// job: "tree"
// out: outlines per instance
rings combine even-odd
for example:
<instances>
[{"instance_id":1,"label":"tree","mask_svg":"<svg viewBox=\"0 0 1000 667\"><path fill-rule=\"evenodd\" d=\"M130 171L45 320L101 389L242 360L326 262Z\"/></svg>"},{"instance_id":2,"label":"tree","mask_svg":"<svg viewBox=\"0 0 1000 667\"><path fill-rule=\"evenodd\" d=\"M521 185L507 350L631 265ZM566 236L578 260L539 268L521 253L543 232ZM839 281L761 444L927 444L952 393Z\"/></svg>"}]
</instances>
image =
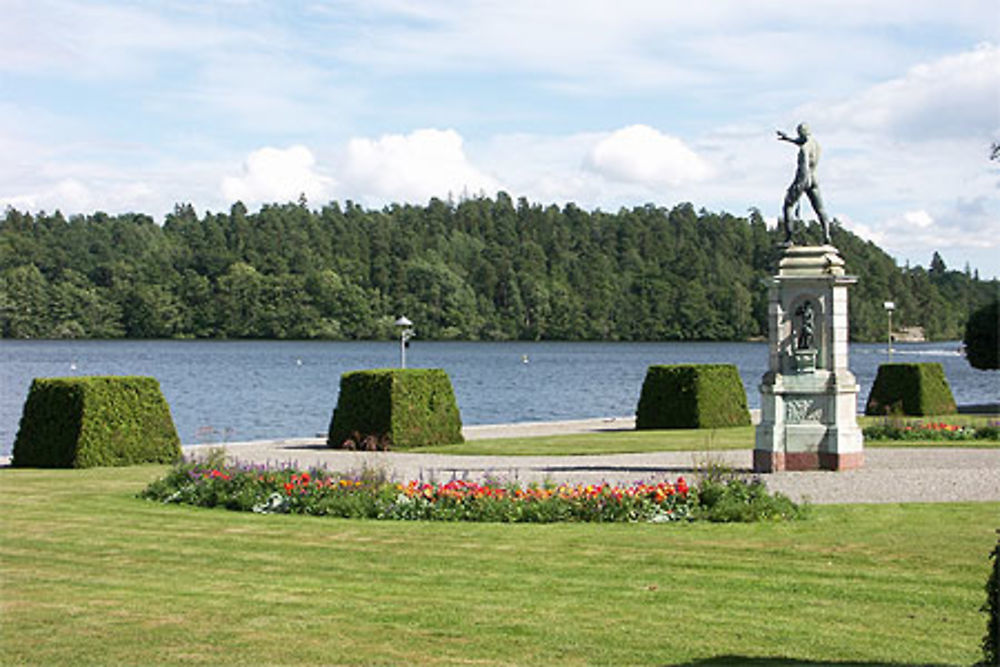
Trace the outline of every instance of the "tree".
<instances>
[{"instance_id":1,"label":"tree","mask_svg":"<svg viewBox=\"0 0 1000 667\"><path fill-rule=\"evenodd\" d=\"M219 316L219 333L225 337L242 338L261 337L261 325L262 298L264 293L264 279L254 267L242 262L237 262L219 279L217 289L217 304Z\"/></svg>"},{"instance_id":2,"label":"tree","mask_svg":"<svg viewBox=\"0 0 1000 667\"><path fill-rule=\"evenodd\" d=\"M27 264L3 272L0 276L0 327L4 338L43 338L49 336L51 328L49 305L49 283L35 264Z\"/></svg>"},{"instance_id":3,"label":"tree","mask_svg":"<svg viewBox=\"0 0 1000 667\"><path fill-rule=\"evenodd\" d=\"M992 302L974 311L967 321L964 338L966 357L972 367L983 370L993 370L1000 369L1000 341L998 341L998 328L1000 328L1000 312L998 312L998 299L995 298Z\"/></svg>"},{"instance_id":4,"label":"tree","mask_svg":"<svg viewBox=\"0 0 1000 667\"><path fill-rule=\"evenodd\" d=\"M929 274L936 276L941 276L946 272L947 268L945 263L938 252L934 251L930 265Z\"/></svg>"},{"instance_id":5,"label":"tree","mask_svg":"<svg viewBox=\"0 0 1000 667\"><path fill-rule=\"evenodd\" d=\"M434 199L426 206L393 204L374 211L350 202L332 202L316 211L294 203L266 205L254 214L237 201L227 213L205 213L200 220L191 205L179 204L160 227L143 213L75 215L67 221L61 214L0 212L0 334L9 337L82 337L160 336L370 339L395 335L392 323L401 312L418 321L422 338L577 340L739 340L766 332L768 301L764 280L778 269L780 231L769 230L758 210L745 219L680 204L669 210L649 204L612 213L584 210L575 205L535 204L500 193L492 200L481 195L455 204ZM936 252L929 268L900 268L881 249L834 224L832 232L851 273L862 278L851 294L851 339L874 340L885 336L884 300L891 297L897 304L894 325L924 327L929 339L956 340L973 308L992 299L998 283L979 280L977 271L952 271ZM820 229L814 224L806 233L816 239Z\"/></svg>"},{"instance_id":6,"label":"tree","mask_svg":"<svg viewBox=\"0 0 1000 667\"><path fill-rule=\"evenodd\" d=\"M181 315L181 305L177 300L176 296L160 285L137 284L126 288L121 302L122 320L126 336L130 338L169 338L178 332Z\"/></svg>"},{"instance_id":7,"label":"tree","mask_svg":"<svg viewBox=\"0 0 1000 667\"><path fill-rule=\"evenodd\" d=\"M112 290L100 288L89 281L87 277L76 271L68 269L63 274L58 282L52 285L50 307L53 323L52 336L59 338L118 338L127 335L122 325L122 309L112 297Z\"/></svg>"}]
</instances>

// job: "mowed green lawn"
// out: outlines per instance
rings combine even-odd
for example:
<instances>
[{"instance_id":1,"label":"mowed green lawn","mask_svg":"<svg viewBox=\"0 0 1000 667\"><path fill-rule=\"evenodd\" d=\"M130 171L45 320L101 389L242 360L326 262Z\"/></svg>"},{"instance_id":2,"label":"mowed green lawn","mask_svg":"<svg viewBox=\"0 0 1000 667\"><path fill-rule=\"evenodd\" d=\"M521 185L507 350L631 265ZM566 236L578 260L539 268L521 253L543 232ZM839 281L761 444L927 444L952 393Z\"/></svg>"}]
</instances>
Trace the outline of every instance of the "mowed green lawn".
<instances>
[{"instance_id":1,"label":"mowed green lawn","mask_svg":"<svg viewBox=\"0 0 1000 667\"><path fill-rule=\"evenodd\" d=\"M749 426L717 429L675 430L614 430L573 434L470 440L462 444L415 448L410 451L462 455L522 455L541 456L632 453L672 451L703 451L754 448L754 428Z\"/></svg>"},{"instance_id":2,"label":"mowed green lawn","mask_svg":"<svg viewBox=\"0 0 1000 667\"><path fill-rule=\"evenodd\" d=\"M755 426L712 429L644 430L616 430L551 436L471 440L461 444L419 448L413 451L461 455L576 455L632 453L672 451L705 451L729 449L750 449L754 448ZM914 447L1000 448L1000 442L988 440L947 441L943 440L895 441L873 441L865 441L865 447ZM950 424L982 426L997 421L1000 417L991 416L950 415L941 417L907 418L906 422L946 422ZM859 417L861 427L877 424L884 418Z\"/></svg>"},{"instance_id":3,"label":"mowed green lawn","mask_svg":"<svg viewBox=\"0 0 1000 667\"><path fill-rule=\"evenodd\" d=\"M891 664L975 662L985 625L982 606L991 550L1000 522L1000 503L817 507L807 522L752 525L511 525L373 522L294 516L266 516L153 504L133 497L162 467L72 471L0 470L0 606L0 662L48 664L125 663L244 663L708 664L727 657L739 662L755 658L767 666L802 660Z\"/></svg>"}]
</instances>

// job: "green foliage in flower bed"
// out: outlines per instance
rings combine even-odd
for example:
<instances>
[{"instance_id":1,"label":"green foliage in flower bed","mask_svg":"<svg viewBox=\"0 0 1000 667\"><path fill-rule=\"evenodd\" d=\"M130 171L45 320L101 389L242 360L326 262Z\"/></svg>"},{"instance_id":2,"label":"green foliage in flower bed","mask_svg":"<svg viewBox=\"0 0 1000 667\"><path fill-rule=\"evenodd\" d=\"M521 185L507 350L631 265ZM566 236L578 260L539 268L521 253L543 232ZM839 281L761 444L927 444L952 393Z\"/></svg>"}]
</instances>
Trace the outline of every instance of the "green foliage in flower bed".
<instances>
[{"instance_id":1,"label":"green foliage in flower bed","mask_svg":"<svg viewBox=\"0 0 1000 667\"><path fill-rule=\"evenodd\" d=\"M548 484L523 487L514 483L476 483L457 480L442 484L413 481L403 484L389 480L384 474L369 470L356 475L335 474L319 469L301 472L290 467L271 469L267 467L227 464L219 456L201 461L190 461L177 465L167 476L150 484L140 495L151 500L262 513L289 513L370 519L539 523L567 522L664 522L701 519L717 522L751 521L802 518L805 510L781 494L769 494L760 480L747 481L734 476L724 479L707 479L692 490L682 477L674 483L637 483L627 486L603 484Z\"/></svg>"},{"instance_id":2,"label":"green foliage in flower bed","mask_svg":"<svg viewBox=\"0 0 1000 667\"><path fill-rule=\"evenodd\" d=\"M984 426L965 426L941 422L907 422L897 419L889 419L883 422L862 428L865 440L880 441L884 440L907 441L972 441L979 440L1000 441L1000 422L991 423Z\"/></svg>"},{"instance_id":3,"label":"green foliage in flower bed","mask_svg":"<svg viewBox=\"0 0 1000 667\"><path fill-rule=\"evenodd\" d=\"M12 466L19 467L79 468L98 466L120 466L141 463L167 463L176 461L181 457L180 442L167 404L155 377L116 377L38 378L32 381L13 449Z\"/></svg>"},{"instance_id":4,"label":"green foliage in flower bed","mask_svg":"<svg viewBox=\"0 0 1000 667\"><path fill-rule=\"evenodd\" d=\"M737 477L722 479L707 477L698 484L697 495L698 500L694 513L694 518L723 523L738 522L745 523L766 520L793 519L805 518L809 510L809 505L798 505L782 493L769 493L763 481L758 478L754 478L748 481Z\"/></svg>"},{"instance_id":5,"label":"green foliage in flower bed","mask_svg":"<svg viewBox=\"0 0 1000 667\"><path fill-rule=\"evenodd\" d=\"M867 400L865 414L872 416L895 414L911 416L947 415L957 413L957 408L942 365L938 362L902 363L881 364Z\"/></svg>"},{"instance_id":6,"label":"green foliage in flower bed","mask_svg":"<svg viewBox=\"0 0 1000 667\"><path fill-rule=\"evenodd\" d=\"M679 365L655 365L649 367L643 384L636 415L636 429L689 429L743 426L751 423L745 390L735 365L727 364L683 364Z\"/></svg>"},{"instance_id":7,"label":"green foliage in flower bed","mask_svg":"<svg viewBox=\"0 0 1000 667\"><path fill-rule=\"evenodd\" d=\"M415 447L459 443L463 442L461 418L448 375L442 369L381 369L350 372L342 375L338 402L331 420L327 443L332 448L387 450L394 447Z\"/></svg>"}]
</instances>

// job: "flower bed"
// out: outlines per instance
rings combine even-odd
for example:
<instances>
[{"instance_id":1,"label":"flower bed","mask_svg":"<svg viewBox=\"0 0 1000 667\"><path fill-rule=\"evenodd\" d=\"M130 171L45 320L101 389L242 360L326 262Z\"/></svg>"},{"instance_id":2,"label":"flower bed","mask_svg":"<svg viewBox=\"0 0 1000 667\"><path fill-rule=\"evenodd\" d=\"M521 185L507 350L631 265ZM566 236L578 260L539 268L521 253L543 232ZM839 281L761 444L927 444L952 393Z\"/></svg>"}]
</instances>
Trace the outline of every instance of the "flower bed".
<instances>
[{"instance_id":1,"label":"flower bed","mask_svg":"<svg viewBox=\"0 0 1000 667\"><path fill-rule=\"evenodd\" d=\"M882 423L864 428L862 433L867 440L894 440L923 441L928 440L937 441L1000 440L1000 422L992 422L983 427L962 426L940 422L913 422L907 423L896 420L890 420Z\"/></svg>"},{"instance_id":2,"label":"flower bed","mask_svg":"<svg viewBox=\"0 0 1000 667\"><path fill-rule=\"evenodd\" d=\"M737 479L706 481L692 489L682 477L673 482L639 482L625 486L606 484L547 484L524 487L511 483L478 483L460 480L439 484L416 481L398 483L377 472L366 471L358 475L333 474L323 470L300 471L289 467L276 469L210 461L188 461L173 468L167 476L150 484L140 495L150 500L261 513L293 513L367 519L511 522L666 522L696 520L735 521L799 518L803 509L781 494L769 494L761 481Z\"/></svg>"}]
</instances>

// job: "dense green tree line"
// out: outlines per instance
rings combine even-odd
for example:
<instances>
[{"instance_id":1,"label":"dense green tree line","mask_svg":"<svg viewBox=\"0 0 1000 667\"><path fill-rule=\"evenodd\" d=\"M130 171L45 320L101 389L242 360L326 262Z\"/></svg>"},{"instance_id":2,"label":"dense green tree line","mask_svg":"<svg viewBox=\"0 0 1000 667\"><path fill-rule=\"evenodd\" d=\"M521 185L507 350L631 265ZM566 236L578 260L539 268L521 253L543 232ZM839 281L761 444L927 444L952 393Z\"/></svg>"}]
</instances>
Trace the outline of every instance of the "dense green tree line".
<instances>
[{"instance_id":1,"label":"dense green tree line","mask_svg":"<svg viewBox=\"0 0 1000 667\"><path fill-rule=\"evenodd\" d=\"M371 211L349 201L310 210L305 203L266 206L252 214L239 202L227 213L197 215L191 205L178 205L161 226L143 214L72 216L7 210L0 222L0 325L4 337L58 338L175 337L372 339L393 336L392 321L402 313L415 322L421 338L484 340L741 340L766 334L766 277L775 272L779 237L754 210L747 218L695 209L688 203L668 209L648 205L611 213L535 204L500 193L494 199L482 197L454 203L433 199L426 206L396 205ZM855 341L885 338L884 300L895 300L897 324L923 326L932 339L959 339L969 313L995 295L998 283L946 268L938 256L929 270L899 268L885 252L834 224L833 239L859 282L851 291L851 329ZM818 228L809 227L804 237L818 243Z\"/></svg>"}]
</instances>

